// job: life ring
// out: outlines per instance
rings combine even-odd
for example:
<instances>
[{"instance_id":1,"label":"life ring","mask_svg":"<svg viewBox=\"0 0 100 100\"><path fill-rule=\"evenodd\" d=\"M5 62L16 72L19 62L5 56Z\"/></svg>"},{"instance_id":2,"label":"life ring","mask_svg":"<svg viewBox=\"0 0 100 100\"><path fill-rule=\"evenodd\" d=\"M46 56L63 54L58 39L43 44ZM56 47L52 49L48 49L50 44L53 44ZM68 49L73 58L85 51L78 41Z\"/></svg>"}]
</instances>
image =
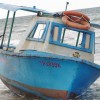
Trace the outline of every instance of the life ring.
<instances>
[{"instance_id":1,"label":"life ring","mask_svg":"<svg viewBox=\"0 0 100 100\"><path fill-rule=\"evenodd\" d=\"M64 11L63 14L64 16L62 18L63 23L69 26L80 29L87 30L91 27L90 26L89 21L90 21L89 17L84 14L80 13L81 12L71 11Z\"/></svg>"}]
</instances>

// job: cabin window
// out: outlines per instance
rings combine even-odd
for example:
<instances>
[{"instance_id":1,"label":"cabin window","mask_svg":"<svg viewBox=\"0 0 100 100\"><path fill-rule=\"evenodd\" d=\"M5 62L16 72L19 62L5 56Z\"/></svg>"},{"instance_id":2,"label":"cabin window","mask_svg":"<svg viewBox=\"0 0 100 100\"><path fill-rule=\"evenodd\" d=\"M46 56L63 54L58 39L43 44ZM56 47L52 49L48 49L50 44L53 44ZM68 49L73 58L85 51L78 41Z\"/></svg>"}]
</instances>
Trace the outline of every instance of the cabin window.
<instances>
[{"instance_id":1,"label":"cabin window","mask_svg":"<svg viewBox=\"0 0 100 100\"><path fill-rule=\"evenodd\" d=\"M54 31L53 38L54 41L57 41L58 37L58 27L54 27Z\"/></svg>"},{"instance_id":2,"label":"cabin window","mask_svg":"<svg viewBox=\"0 0 100 100\"><path fill-rule=\"evenodd\" d=\"M49 22L43 22L37 21L39 22L36 22L35 26L33 28L30 33L28 37L29 40L42 41L43 42L46 36L49 25Z\"/></svg>"},{"instance_id":3,"label":"cabin window","mask_svg":"<svg viewBox=\"0 0 100 100\"><path fill-rule=\"evenodd\" d=\"M36 31L34 33L33 38L41 39L43 35L44 29L45 31L46 24L38 24Z\"/></svg>"},{"instance_id":4,"label":"cabin window","mask_svg":"<svg viewBox=\"0 0 100 100\"><path fill-rule=\"evenodd\" d=\"M63 28L62 27L61 38L61 42L60 40L61 43L70 45L80 47L82 42L83 33L71 30L70 30Z\"/></svg>"},{"instance_id":5,"label":"cabin window","mask_svg":"<svg viewBox=\"0 0 100 100\"><path fill-rule=\"evenodd\" d=\"M57 23L53 22L51 26L51 31L50 35L51 34L49 43L50 42L52 44L53 44L66 47L79 50L90 52L92 52L92 49L93 41L91 41L93 38L92 34L89 34L91 33L84 30L81 30L68 27L62 24Z\"/></svg>"},{"instance_id":6,"label":"cabin window","mask_svg":"<svg viewBox=\"0 0 100 100\"><path fill-rule=\"evenodd\" d=\"M88 34L86 34L86 39L85 48L87 48L87 50L90 46L90 35Z\"/></svg>"}]
</instances>

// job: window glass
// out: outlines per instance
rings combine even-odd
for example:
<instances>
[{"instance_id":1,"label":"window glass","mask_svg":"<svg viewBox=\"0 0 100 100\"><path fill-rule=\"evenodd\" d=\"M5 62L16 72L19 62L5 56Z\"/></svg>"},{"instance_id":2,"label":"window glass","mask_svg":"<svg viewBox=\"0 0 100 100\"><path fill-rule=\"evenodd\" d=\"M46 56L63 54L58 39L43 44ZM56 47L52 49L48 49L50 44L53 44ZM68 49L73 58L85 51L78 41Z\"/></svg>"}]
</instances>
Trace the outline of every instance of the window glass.
<instances>
[{"instance_id":1,"label":"window glass","mask_svg":"<svg viewBox=\"0 0 100 100\"><path fill-rule=\"evenodd\" d=\"M88 34L86 34L86 39L85 48L89 48L90 46L90 35Z\"/></svg>"},{"instance_id":2,"label":"window glass","mask_svg":"<svg viewBox=\"0 0 100 100\"><path fill-rule=\"evenodd\" d=\"M42 38L44 30L45 30L46 25L44 24L38 24L37 28L34 34L33 38L40 38L38 39Z\"/></svg>"},{"instance_id":3,"label":"window glass","mask_svg":"<svg viewBox=\"0 0 100 100\"><path fill-rule=\"evenodd\" d=\"M76 31L70 30L63 28L62 27L61 39L61 43L70 45L75 46L81 46L82 41L83 33L78 32Z\"/></svg>"},{"instance_id":4,"label":"window glass","mask_svg":"<svg viewBox=\"0 0 100 100\"><path fill-rule=\"evenodd\" d=\"M57 41L58 37L58 27L54 27L53 39L55 41Z\"/></svg>"},{"instance_id":5,"label":"window glass","mask_svg":"<svg viewBox=\"0 0 100 100\"><path fill-rule=\"evenodd\" d=\"M28 37L27 38L28 40L32 40L35 41L44 42L46 37L47 31L48 33L49 23L51 22L47 21L48 22L42 21L37 21L35 25L31 31Z\"/></svg>"},{"instance_id":6,"label":"window glass","mask_svg":"<svg viewBox=\"0 0 100 100\"><path fill-rule=\"evenodd\" d=\"M35 31L32 32L29 37L39 39L41 39L43 35L46 25L47 24L38 24L35 30Z\"/></svg>"}]
</instances>

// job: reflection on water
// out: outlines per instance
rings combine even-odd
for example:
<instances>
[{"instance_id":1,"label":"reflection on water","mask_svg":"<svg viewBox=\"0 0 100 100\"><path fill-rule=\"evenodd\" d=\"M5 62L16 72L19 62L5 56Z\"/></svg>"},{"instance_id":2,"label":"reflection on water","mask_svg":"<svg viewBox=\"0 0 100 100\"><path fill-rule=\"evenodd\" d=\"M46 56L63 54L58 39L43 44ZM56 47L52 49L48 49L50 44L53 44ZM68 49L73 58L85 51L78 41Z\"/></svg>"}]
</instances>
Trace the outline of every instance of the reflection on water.
<instances>
[{"instance_id":1,"label":"reflection on water","mask_svg":"<svg viewBox=\"0 0 100 100\"><path fill-rule=\"evenodd\" d=\"M83 100L100 100L100 78L92 85L91 86L87 91L84 95L83 93L83 96L80 98Z\"/></svg>"}]
</instances>

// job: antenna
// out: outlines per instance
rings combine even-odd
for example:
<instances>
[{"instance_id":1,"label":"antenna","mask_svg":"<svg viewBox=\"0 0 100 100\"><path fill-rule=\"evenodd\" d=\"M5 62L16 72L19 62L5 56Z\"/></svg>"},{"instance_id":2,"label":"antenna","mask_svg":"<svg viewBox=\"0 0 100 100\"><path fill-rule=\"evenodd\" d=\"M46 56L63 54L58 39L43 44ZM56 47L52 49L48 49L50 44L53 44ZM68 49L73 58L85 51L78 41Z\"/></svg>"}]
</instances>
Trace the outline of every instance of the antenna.
<instances>
[{"instance_id":1,"label":"antenna","mask_svg":"<svg viewBox=\"0 0 100 100\"><path fill-rule=\"evenodd\" d=\"M66 2L66 6L65 11L67 11L67 9L69 2Z\"/></svg>"}]
</instances>

